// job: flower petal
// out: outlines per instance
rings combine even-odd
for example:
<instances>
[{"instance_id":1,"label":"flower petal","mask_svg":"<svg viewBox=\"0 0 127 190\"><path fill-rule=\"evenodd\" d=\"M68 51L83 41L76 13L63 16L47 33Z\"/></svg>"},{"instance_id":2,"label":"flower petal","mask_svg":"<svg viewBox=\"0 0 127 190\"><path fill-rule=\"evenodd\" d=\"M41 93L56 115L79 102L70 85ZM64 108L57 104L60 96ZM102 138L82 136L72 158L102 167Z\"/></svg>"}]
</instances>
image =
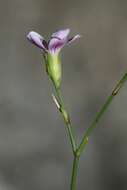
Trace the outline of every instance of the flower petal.
<instances>
[{"instance_id":1,"label":"flower petal","mask_svg":"<svg viewBox=\"0 0 127 190\"><path fill-rule=\"evenodd\" d=\"M78 34L73 37L69 39L68 40L67 44L69 44L78 39L81 38L81 35Z\"/></svg>"},{"instance_id":2,"label":"flower petal","mask_svg":"<svg viewBox=\"0 0 127 190\"><path fill-rule=\"evenodd\" d=\"M60 40L56 38L52 38L49 42L48 48L49 52L53 53L57 53L66 45L67 41L67 39L63 40Z\"/></svg>"},{"instance_id":3,"label":"flower petal","mask_svg":"<svg viewBox=\"0 0 127 190\"><path fill-rule=\"evenodd\" d=\"M52 34L51 38L48 45L48 50L52 53L57 53L65 46L68 41L68 36L70 32L70 29L62 29L64 30L60 30Z\"/></svg>"},{"instance_id":4,"label":"flower petal","mask_svg":"<svg viewBox=\"0 0 127 190\"><path fill-rule=\"evenodd\" d=\"M56 38L60 40L62 40L67 38L70 32L70 29L62 29L64 30L60 30L52 34L51 38Z\"/></svg>"},{"instance_id":5,"label":"flower petal","mask_svg":"<svg viewBox=\"0 0 127 190\"><path fill-rule=\"evenodd\" d=\"M46 50L47 50L48 46L47 43L41 35L33 31L32 31L28 33L27 38L27 39L33 43L34 44L41 49Z\"/></svg>"}]
</instances>

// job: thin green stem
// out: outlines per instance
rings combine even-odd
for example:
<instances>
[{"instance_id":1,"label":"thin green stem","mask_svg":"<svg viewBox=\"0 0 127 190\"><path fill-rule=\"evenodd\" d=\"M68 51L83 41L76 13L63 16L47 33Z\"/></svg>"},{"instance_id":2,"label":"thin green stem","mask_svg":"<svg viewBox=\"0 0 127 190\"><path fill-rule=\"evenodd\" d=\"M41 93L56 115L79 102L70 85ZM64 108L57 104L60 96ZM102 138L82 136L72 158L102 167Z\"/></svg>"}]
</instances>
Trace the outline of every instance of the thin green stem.
<instances>
[{"instance_id":1,"label":"thin green stem","mask_svg":"<svg viewBox=\"0 0 127 190\"><path fill-rule=\"evenodd\" d=\"M72 148L74 159L73 161L72 174L70 188L70 190L76 190L76 186L77 172L78 168L79 158L76 153L77 147L76 143L76 139L73 131L73 127L72 127L70 119L69 114L65 108L63 99L61 95L60 89L57 89L54 84L55 89L58 100L56 99L54 99L57 106L64 119L66 126L70 141Z\"/></svg>"},{"instance_id":2,"label":"thin green stem","mask_svg":"<svg viewBox=\"0 0 127 190\"><path fill-rule=\"evenodd\" d=\"M73 153L75 153L77 148L76 146L76 142L72 128L71 124L67 124L68 133L72 147Z\"/></svg>"},{"instance_id":3,"label":"thin green stem","mask_svg":"<svg viewBox=\"0 0 127 190\"><path fill-rule=\"evenodd\" d=\"M75 135L74 134L72 125L70 119L69 114L65 108L64 104L60 91L60 89L58 89L55 87L56 94L58 99L59 106L60 106L59 110L63 117L67 128L67 130L71 144L73 152L74 155L75 153L77 148Z\"/></svg>"},{"instance_id":4,"label":"thin green stem","mask_svg":"<svg viewBox=\"0 0 127 190\"><path fill-rule=\"evenodd\" d=\"M94 129L97 125L97 124L100 120L103 115L106 111L109 106L116 95L117 95L121 88L125 83L127 79L127 71L122 78L118 83L114 89L111 94L106 101L99 112L97 114L94 120L88 129L87 129L85 134L77 150L77 154L80 155L84 149L86 144L87 144L88 140L89 135L90 136Z\"/></svg>"},{"instance_id":5,"label":"thin green stem","mask_svg":"<svg viewBox=\"0 0 127 190\"><path fill-rule=\"evenodd\" d=\"M76 190L76 186L77 174L78 169L79 157L78 158L75 154L73 162L72 175L71 182L71 186L70 190Z\"/></svg>"}]
</instances>

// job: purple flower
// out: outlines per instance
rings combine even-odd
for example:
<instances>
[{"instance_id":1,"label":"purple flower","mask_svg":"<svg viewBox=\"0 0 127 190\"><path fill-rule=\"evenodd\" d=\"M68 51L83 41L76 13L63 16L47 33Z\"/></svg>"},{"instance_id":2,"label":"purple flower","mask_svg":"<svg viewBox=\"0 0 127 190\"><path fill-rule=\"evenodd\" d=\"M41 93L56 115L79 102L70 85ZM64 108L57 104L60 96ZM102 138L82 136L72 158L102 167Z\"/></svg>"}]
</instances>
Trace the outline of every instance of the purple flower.
<instances>
[{"instance_id":1,"label":"purple flower","mask_svg":"<svg viewBox=\"0 0 127 190\"><path fill-rule=\"evenodd\" d=\"M80 35L75 35L74 37L68 38L69 32L70 34L70 29L63 29L65 30L60 30L52 34L50 40L48 42L39 34L33 31L29 32L27 36L28 40L30 41L38 47L43 50L44 53L59 53L59 52L65 45L69 44L79 38L80 38Z\"/></svg>"},{"instance_id":2,"label":"purple flower","mask_svg":"<svg viewBox=\"0 0 127 190\"><path fill-rule=\"evenodd\" d=\"M70 34L70 29L63 29L65 30L60 30L52 34L50 39L48 42L39 34L33 31L29 32L27 36L27 39L38 47L42 50L46 65L46 70L49 76L56 88L60 88L62 72L61 71L61 62L59 54L60 50L66 45L69 44L79 38L80 38L80 35L75 35L74 37L68 38L69 32Z\"/></svg>"}]
</instances>

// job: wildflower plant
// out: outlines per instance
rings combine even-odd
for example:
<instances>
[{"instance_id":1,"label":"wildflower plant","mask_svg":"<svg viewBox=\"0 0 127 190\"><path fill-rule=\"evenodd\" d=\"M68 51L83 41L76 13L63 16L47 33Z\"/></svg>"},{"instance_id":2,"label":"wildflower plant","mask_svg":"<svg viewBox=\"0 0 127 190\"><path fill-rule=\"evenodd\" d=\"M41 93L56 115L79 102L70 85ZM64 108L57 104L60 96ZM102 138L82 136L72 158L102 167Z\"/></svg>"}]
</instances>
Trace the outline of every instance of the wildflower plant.
<instances>
[{"instance_id":1,"label":"wildflower plant","mask_svg":"<svg viewBox=\"0 0 127 190\"><path fill-rule=\"evenodd\" d=\"M70 141L72 151L73 155L73 163L71 181L70 186L70 190L76 190L77 173L79 162L80 157L88 142L88 138L92 133L97 124L103 115L107 110L112 101L126 81L127 79L127 71L112 91L111 93L102 107L91 124L87 129L84 134L79 145L78 145L76 141L76 137L73 131L73 128L69 114L64 105L63 99L61 93L62 70L61 63L61 59L60 55L61 53L61 49L65 46L82 37L78 34L73 37L69 38L70 29L63 29L65 30L60 30L52 34L50 40L46 41L41 35L33 31L30 31L27 36L27 39L35 45L40 49L45 62L46 70L47 73L52 82L53 86L54 86L55 94L52 94L52 96L53 100L57 107L63 117L67 130Z\"/></svg>"}]
</instances>

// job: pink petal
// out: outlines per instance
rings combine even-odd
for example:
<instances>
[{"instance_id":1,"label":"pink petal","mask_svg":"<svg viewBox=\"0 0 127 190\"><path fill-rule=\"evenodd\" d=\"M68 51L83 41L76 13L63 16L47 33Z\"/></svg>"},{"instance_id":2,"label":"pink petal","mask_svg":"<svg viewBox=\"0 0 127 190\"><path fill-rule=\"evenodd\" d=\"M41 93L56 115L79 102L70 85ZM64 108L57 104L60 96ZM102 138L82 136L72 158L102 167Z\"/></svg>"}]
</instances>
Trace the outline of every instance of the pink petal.
<instances>
[{"instance_id":1,"label":"pink petal","mask_svg":"<svg viewBox=\"0 0 127 190\"><path fill-rule=\"evenodd\" d=\"M68 40L67 44L69 44L82 37L78 34L73 37L69 39Z\"/></svg>"},{"instance_id":2,"label":"pink petal","mask_svg":"<svg viewBox=\"0 0 127 190\"><path fill-rule=\"evenodd\" d=\"M56 38L62 40L67 38L70 32L70 29L62 29L64 30L60 30L52 34L51 38Z\"/></svg>"},{"instance_id":3,"label":"pink petal","mask_svg":"<svg viewBox=\"0 0 127 190\"><path fill-rule=\"evenodd\" d=\"M28 33L27 38L27 39L33 43L34 44L41 49L46 50L47 50L47 45L48 47L47 43L41 35L33 31L32 31Z\"/></svg>"},{"instance_id":4,"label":"pink petal","mask_svg":"<svg viewBox=\"0 0 127 190\"><path fill-rule=\"evenodd\" d=\"M60 40L56 38L52 38L49 42L48 49L51 53L55 53L60 51L65 45L67 43L67 39L66 41L64 40Z\"/></svg>"}]
</instances>

